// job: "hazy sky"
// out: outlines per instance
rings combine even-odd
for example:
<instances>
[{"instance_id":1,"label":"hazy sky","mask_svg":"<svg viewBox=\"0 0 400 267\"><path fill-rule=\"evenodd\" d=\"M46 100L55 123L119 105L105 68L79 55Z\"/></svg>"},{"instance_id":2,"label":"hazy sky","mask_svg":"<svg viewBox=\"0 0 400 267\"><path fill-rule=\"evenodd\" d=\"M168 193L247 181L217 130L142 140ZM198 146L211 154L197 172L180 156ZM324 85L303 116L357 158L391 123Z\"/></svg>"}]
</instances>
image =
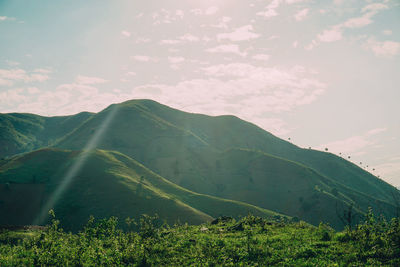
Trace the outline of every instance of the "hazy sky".
<instances>
[{"instance_id":1,"label":"hazy sky","mask_svg":"<svg viewBox=\"0 0 400 267\"><path fill-rule=\"evenodd\" d=\"M48 116L72 114L82 111L99 111L110 104L136 98L149 98L182 110L213 115L233 114L252 122L269 131L300 146L324 149L350 157L353 162L367 167L370 171L396 186L400 186L400 0L333 0L329 1L311 0L145 0L84 0L55 1L51 0L0 0L0 112L29 112Z\"/></svg>"}]
</instances>

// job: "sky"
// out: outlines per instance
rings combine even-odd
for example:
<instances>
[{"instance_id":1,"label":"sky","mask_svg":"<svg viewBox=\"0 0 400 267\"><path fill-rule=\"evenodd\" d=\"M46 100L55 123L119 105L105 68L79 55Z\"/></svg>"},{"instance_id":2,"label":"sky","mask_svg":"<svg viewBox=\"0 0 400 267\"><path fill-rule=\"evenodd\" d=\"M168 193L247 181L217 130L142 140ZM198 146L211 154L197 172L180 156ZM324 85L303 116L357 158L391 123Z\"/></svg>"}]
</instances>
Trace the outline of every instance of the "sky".
<instances>
[{"instance_id":1,"label":"sky","mask_svg":"<svg viewBox=\"0 0 400 267\"><path fill-rule=\"evenodd\" d=\"M84 111L98 112L111 104L139 98L151 99L181 110L212 115L233 114L301 147L330 151L347 159L395 186L400 186L400 46L400 1L396 0L217 0L146 0L73 0L65 1L43 0L0 0L0 113L25 112L47 116L68 115Z\"/></svg>"}]
</instances>

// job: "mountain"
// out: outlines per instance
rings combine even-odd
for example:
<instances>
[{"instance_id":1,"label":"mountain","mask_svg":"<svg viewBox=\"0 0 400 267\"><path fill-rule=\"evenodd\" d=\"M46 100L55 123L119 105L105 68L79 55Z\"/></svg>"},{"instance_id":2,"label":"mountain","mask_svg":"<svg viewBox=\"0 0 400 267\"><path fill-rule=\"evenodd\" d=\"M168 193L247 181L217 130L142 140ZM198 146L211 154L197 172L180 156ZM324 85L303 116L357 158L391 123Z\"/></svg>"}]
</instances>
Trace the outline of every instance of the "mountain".
<instances>
[{"instance_id":1,"label":"mountain","mask_svg":"<svg viewBox=\"0 0 400 267\"><path fill-rule=\"evenodd\" d=\"M16 113L4 114L0 114L0 158L11 156L15 154L29 151L53 144L60 138L65 136L75 129L86 120L94 114L83 112L73 116L46 117L32 114L22 114Z\"/></svg>"},{"instance_id":2,"label":"mountain","mask_svg":"<svg viewBox=\"0 0 400 267\"><path fill-rule=\"evenodd\" d=\"M59 131L51 130L50 123L43 123L40 131L29 131L13 122L8 128L13 129L18 133L29 138L19 152L32 150L46 143L62 151L74 151L100 149L106 153L117 153L136 162L172 185L189 190L205 196L238 201L259 207L262 211L269 210L297 217L314 224L324 221L336 228L342 228L344 224L344 214L351 208L355 222L363 219L364 212L370 207L389 218L395 216L398 208L399 191L395 188L355 165L333 154L309 149L303 149L279 138L250 123L233 116L209 116L183 112L150 100L134 100L110 106L97 114L83 113L74 116L50 118L21 114L11 114L0 115L10 122L10 117L24 117L26 126L38 121L70 122L68 127L53 127ZM187 205L212 217L222 210L206 205L196 206L196 202L190 202L190 198L180 198L183 192L179 191L174 196ZM29 172L25 164L21 164L21 172ZM17 143L19 134L13 134L12 142ZM34 144L29 146L29 140L36 140ZM0 171L0 179L4 179Z\"/></svg>"},{"instance_id":3,"label":"mountain","mask_svg":"<svg viewBox=\"0 0 400 267\"><path fill-rule=\"evenodd\" d=\"M118 152L112 151L96 150L89 152L60 150L47 148L17 156L1 162L0 167L0 214L8 214L0 217L0 224L23 224L42 223L47 221L47 203L53 203L56 214L66 228L72 230L80 229L87 221L90 215L100 218L112 216L117 216L122 219L128 217L138 218L142 214L157 214L164 220L171 224L179 221L197 224L209 221L213 218L223 214L235 217L244 216L251 213L264 217L280 216L279 214L244 203L219 198L195 193L174 184L154 173L136 161ZM76 172L71 176L71 170Z\"/></svg>"}]
</instances>

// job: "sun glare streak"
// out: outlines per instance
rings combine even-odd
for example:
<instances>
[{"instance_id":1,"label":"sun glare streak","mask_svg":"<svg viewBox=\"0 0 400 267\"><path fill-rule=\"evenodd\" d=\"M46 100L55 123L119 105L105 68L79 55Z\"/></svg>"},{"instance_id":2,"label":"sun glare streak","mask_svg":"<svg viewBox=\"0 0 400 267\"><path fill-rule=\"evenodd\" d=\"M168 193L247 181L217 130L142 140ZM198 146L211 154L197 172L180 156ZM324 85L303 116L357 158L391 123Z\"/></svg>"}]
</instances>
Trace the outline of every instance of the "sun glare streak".
<instances>
[{"instance_id":1,"label":"sun glare streak","mask_svg":"<svg viewBox=\"0 0 400 267\"><path fill-rule=\"evenodd\" d=\"M96 131L95 135L91 138L78 156L76 160L68 170L61 180L61 182L45 204L42 208L39 214L32 224L38 225L43 223L46 219L48 215L49 210L54 207L57 202L60 198L66 189L82 168L86 162L91 153L97 146L101 139L104 135L110 124L117 112L118 106L112 106L109 113L101 125L100 129Z\"/></svg>"}]
</instances>

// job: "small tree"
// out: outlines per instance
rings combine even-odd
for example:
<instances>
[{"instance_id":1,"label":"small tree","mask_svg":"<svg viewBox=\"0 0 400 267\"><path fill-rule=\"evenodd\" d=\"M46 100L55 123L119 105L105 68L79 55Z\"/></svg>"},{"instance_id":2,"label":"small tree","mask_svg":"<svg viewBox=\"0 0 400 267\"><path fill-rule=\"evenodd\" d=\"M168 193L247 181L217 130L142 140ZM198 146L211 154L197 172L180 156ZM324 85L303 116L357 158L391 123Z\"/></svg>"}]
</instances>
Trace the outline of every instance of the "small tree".
<instances>
[{"instance_id":1,"label":"small tree","mask_svg":"<svg viewBox=\"0 0 400 267\"><path fill-rule=\"evenodd\" d=\"M337 203L336 204L336 213L341 222L342 222L344 226L348 226L351 231L352 227L352 226L354 222L355 218L356 215L354 214L353 207L353 203L352 203L345 208L344 207L343 211L339 211Z\"/></svg>"}]
</instances>

